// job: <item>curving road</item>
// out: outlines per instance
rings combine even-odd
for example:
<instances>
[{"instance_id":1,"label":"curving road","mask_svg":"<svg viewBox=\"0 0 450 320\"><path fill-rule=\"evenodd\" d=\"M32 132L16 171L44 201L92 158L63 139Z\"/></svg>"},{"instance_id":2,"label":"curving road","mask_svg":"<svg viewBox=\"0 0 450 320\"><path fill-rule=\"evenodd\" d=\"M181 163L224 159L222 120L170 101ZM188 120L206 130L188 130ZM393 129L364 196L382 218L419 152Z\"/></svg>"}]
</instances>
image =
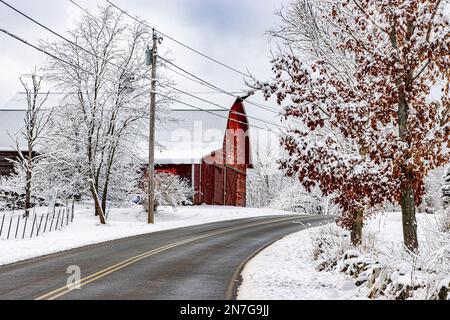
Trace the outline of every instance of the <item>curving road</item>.
<instances>
[{"instance_id":1,"label":"curving road","mask_svg":"<svg viewBox=\"0 0 450 320\"><path fill-rule=\"evenodd\" d=\"M128 238L81 248L2 267L0 267L0 299L30 299L109 300L122 299L145 300L179 299L192 300L222 300L229 297L229 286L235 272L244 260L263 247L285 236L307 227L329 222L331 218L316 216L271 216L214 223L177 229ZM69 266L77 266L81 272L81 289L66 286L69 275L67 271Z\"/></svg>"}]
</instances>

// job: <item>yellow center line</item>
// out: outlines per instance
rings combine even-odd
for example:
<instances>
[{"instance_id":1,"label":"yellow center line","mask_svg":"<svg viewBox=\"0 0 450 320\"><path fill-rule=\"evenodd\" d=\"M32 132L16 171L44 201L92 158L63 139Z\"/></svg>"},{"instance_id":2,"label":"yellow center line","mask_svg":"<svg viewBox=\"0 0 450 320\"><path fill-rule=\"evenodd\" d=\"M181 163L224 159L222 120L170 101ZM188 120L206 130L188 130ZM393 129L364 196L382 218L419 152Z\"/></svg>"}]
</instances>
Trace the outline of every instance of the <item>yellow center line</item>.
<instances>
[{"instance_id":1,"label":"yellow center line","mask_svg":"<svg viewBox=\"0 0 450 320\"><path fill-rule=\"evenodd\" d=\"M74 290L104 277L110 274L120 270L128 266L144 259L168 250L188 243L218 235L253 227L291 220L300 218L298 217L291 217L289 218L285 218L269 221L259 223L255 223L237 227L229 228L219 231L210 232L203 235L190 238L166 245L138 255L120 262L86 277L73 284L67 285L37 298L34 300L53 300Z\"/></svg>"}]
</instances>

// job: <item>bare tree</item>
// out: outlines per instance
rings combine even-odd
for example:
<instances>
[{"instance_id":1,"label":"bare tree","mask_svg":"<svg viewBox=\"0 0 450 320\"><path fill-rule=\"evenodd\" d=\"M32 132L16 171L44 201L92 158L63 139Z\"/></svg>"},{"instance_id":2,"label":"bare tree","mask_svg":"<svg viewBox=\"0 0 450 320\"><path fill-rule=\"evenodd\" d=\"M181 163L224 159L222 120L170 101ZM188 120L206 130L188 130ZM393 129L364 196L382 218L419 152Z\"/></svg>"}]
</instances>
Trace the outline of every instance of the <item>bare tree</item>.
<instances>
[{"instance_id":1,"label":"bare tree","mask_svg":"<svg viewBox=\"0 0 450 320\"><path fill-rule=\"evenodd\" d=\"M19 157L15 161L16 167L16 171L22 170L25 178L25 199L24 204L25 214L28 218L32 206L31 199L34 186L33 179L39 157L36 151L37 144L45 135L48 128L48 124L51 117L51 111L45 112L43 107L48 98L49 92L43 95L41 93L41 86L43 78L34 71L29 75L20 77L20 81L25 91L26 106L26 110L24 118L24 125L21 134L25 141L27 150L25 153L17 138L16 140L16 151Z\"/></svg>"},{"instance_id":2,"label":"bare tree","mask_svg":"<svg viewBox=\"0 0 450 320\"><path fill-rule=\"evenodd\" d=\"M268 207L270 203L274 200L279 193L282 186L289 178L285 177L282 171L278 170L276 160L273 155L270 147L265 150L257 150L254 169L250 170L248 174L247 185L247 205L250 207L260 207L258 208Z\"/></svg>"},{"instance_id":3,"label":"bare tree","mask_svg":"<svg viewBox=\"0 0 450 320\"><path fill-rule=\"evenodd\" d=\"M112 7L101 8L98 16L87 14L83 16L75 28L68 32L72 43L64 41L42 44L45 48L58 58L69 61L71 65L66 64L57 59L50 59L46 69L49 77L66 95L58 111L59 116L55 123L53 138L54 150L61 150L54 155L66 173L81 178L85 185L82 192L87 192L87 181L93 180L95 189L101 194L99 196L104 212L108 198L116 191L121 190L128 182L131 186L139 165L132 156L136 148L136 141L144 134L148 116L148 99L150 92L150 70L143 65L145 50L149 39L149 32L143 24L137 23L131 24L123 20L123 15L115 12ZM163 119L165 113L158 112L157 119ZM158 111L162 109L164 103L160 101Z\"/></svg>"}]
</instances>

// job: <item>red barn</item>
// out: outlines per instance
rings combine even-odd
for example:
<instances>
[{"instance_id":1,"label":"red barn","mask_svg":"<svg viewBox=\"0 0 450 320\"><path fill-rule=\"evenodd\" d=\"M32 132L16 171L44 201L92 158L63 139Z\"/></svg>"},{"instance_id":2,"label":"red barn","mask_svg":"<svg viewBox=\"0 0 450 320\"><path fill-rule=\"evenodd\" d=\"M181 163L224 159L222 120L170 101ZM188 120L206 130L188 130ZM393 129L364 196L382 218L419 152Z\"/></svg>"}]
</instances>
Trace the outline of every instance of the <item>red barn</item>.
<instances>
[{"instance_id":1,"label":"red barn","mask_svg":"<svg viewBox=\"0 0 450 320\"><path fill-rule=\"evenodd\" d=\"M171 115L172 119L165 125L163 130L158 130L156 137L157 147L155 157L156 172L166 172L178 175L190 182L195 192L194 204L222 205L246 207L246 193L247 169L252 168L251 151L248 121L243 103L246 98L238 98L229 110L214 110L202 111L193 109L173 110Z\"/></svg>"}]
</instances>

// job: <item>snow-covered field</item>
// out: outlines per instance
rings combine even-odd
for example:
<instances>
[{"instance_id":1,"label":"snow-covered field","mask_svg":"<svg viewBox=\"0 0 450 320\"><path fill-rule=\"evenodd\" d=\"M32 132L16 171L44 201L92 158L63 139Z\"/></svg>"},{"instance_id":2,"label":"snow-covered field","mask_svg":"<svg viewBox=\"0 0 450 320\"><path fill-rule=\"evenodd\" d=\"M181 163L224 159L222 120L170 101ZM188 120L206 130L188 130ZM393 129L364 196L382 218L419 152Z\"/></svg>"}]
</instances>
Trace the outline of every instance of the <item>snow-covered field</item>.
<instances>
[{"instance_id":1,"label":"snow-covered field","mask_svg":"<svg viewBox=\"0 0 450 320\"><path fill-rule=\"evenodd\" d=\"M73 223L61 230L45 234L33 239L15 240L0 240L0 266L44 255L60 252L79 247L152 232L207 223L253 217L291 214L288 212L279 210L207 206L181 207L177 209L165 208L156 214L156 225L150 225L146 223L147 217L140 206L135 208L110 208L107 225L100 225L97 217L93 216L93 207L89 203L75 207L75 219Z\"/></svg>"},{"instance_id":2,"label":"snow-covered field","mask_svg":"<svg viewBox=\"0 0 450 320\"><path fill-rule=\"evenodd\" d=\"M347 232L341 231L335 226L331 225L308 229L289 236L274 244L263 251L247 264L242 273L243 281L238 293L238 299L262 299L311 300L367 299L371 289L366 285L356 286L357 279L344 272L338 270L344 261L337 261L337 266L325 271L318 271L318 262L313 259L314 251L317 247L313 240L334 233L345 238L337 241L348 242ZM441 217L437 215L418 214L418 219L420 244L423 252L416 259L412 259L402 248L402 238L401 213L384 213L369 221L364 230L364 243L361 249L360 257L373 264L390 270L390 277L401 284L408 283L412 280L419 285L436 277L440 282L450 281L449 266L438 266L441 261L447 262L450 258L450 238L445 234L444 245L440 248L436 248L437 242L435 235L441 235L437 230ZM423 289L419 289L415 294L414 299L425 299L430 293ZM346 250L354 251L349 245L341 244L337 245L331 244L342 252ZM426 268L433 271L425 273ZM422 270L415 272L411 269ZM413 264L418 265L414 269Z\"/></svg>"}]
</instances>

